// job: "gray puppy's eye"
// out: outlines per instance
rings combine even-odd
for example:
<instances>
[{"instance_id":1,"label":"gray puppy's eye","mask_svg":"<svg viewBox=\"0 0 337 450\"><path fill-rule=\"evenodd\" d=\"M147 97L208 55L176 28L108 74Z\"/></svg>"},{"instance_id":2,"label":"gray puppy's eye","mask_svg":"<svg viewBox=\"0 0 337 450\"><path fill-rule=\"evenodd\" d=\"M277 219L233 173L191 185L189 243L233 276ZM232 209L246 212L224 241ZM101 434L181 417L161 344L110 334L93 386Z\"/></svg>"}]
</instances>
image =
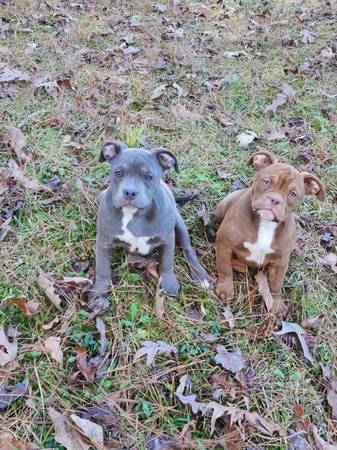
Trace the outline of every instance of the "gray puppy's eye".
<instances>
[{"instance_id":1,"label":"gray puppy's eye","mask_svg":"<svg viewBox=\"0 0 337 450\"><path fill-rule=\"evenodd\" d=\"M117 170L116 169L115 174L117 177L122 177L123 176L123 172L121 170Z\"/></svg>"},{"instance_id":2,"label":"gray puppy's eye","mask_svg":"<svg viewBox=\"0 0 337 450\"><path fill-rule=\"evenodd\" d=\"M263 180L263 183L265 187L268 187L272 184L271 183L270 179L266 178Z\"/></svg>"},{"instance_id":3,"label":"gray puppy's eye","mask_svg":"<svg viewBox=\"0 0 337 450\"><path fill-rule=\"evenodd\" d=\"M153 176L149 174L145 175L145 180L147 181L151 181L153 178Z\"/></svg>"}]
</instances>

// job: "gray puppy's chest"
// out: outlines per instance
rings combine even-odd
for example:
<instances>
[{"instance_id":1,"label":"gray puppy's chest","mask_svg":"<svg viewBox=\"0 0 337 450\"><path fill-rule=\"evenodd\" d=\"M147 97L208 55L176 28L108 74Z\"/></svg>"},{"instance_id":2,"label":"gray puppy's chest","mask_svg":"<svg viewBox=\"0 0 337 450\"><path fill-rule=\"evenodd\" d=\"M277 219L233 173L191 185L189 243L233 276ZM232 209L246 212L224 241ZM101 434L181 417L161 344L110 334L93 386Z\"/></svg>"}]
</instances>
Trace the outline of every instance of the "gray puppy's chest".
<instances>
[{"instance_id":1,"label":"gray puppy's chest","mask_svg":"<svg viewBox=\"0 0 337 450\"><path fill-rule=\"evenodd\" d=\"M117 246L119 245L126 248L130 253L139 253L143 255L147 255L155 247L161 243L160 237L149 230L143 230L143 234L138 235L130 229L131 222L133 221L136 210L135 208L123 208L123 214L121 222L121 232L112 235L113 240L113 244ZM137 225L137 221L136 223L133 225Z\"/></svg>"}]
</instances>

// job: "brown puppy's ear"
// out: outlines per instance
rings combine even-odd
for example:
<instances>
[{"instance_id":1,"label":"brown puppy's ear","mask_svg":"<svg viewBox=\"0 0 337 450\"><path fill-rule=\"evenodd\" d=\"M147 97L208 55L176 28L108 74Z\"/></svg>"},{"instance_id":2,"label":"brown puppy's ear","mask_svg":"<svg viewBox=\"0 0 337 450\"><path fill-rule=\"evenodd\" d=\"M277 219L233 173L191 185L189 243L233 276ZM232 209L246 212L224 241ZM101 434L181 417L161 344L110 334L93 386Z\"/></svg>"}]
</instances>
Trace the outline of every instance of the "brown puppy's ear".
<instances>
[{"instance_id":1,"label":"brown puppy's ear","mask_svg":"<svg viewBox=\"0 0 337 450\"><path fill-rule=\"evenodd\" d=\"M159 163L163 169L163 170L167 170L172 168L173 166L178 174L179 172L178 162L176 156L170 151L163 148L155 150L154 154Z\"/></svg>"},{"instance_id":2,"label":"brown puppy's ear","mask_svg":"<svg viewBox=\"0 0 337 450\"><path fill-rule=\"evenodd\" d=\"M319 200L323 202L326 198L326 194L324 185L321 182L317 177L312 174L308 172L302 172L301 174L303 178L305 190L306 195L316 195Z\"/></svg>"},{"instance_id":3,"label":"brown puppy's ear","mask_svg":"<svg viewBox=\"0 0 337 450\"><path fill-rule=\"evenodd\" d=\"M275 155L274 155L270 152L266 150L261 150L256 153L247 160L247 164L252 166L253 167L258 170L262 168L278 162L278 161Z\"/></svg>"},{"instance_id":4,"label":"brown puppy's ear","mask_svg":"<svg viewBox=\"0 0 337 450\"><path fill-rule=\"evenodd\" d=\"M98 162L110 161L118 154L124 149L128 148L125 144L119 141L112 141L110 142L105 143L102 149L98 158Z\"/></svg>"}]
</instances>

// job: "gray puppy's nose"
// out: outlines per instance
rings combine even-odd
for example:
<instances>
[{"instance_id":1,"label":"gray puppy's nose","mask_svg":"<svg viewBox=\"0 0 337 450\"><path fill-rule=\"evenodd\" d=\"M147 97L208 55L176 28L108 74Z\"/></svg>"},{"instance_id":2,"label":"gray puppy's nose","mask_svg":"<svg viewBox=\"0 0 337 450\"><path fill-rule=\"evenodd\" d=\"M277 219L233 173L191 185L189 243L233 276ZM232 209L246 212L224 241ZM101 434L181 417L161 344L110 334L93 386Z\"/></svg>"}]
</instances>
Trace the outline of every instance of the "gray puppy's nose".
<instances>
[{"instance_id":1,"label":"gray puppy's nose","mask_svg":"<svg viewBox=\"0 0 337 450\"><path fill-rule=\"evenodd\" d=\"M126 199L131 200L135 198L137 194L137 191L130 189L126 189L128 190L124 190L124 195Z\"/></svg>"}]
</instances>

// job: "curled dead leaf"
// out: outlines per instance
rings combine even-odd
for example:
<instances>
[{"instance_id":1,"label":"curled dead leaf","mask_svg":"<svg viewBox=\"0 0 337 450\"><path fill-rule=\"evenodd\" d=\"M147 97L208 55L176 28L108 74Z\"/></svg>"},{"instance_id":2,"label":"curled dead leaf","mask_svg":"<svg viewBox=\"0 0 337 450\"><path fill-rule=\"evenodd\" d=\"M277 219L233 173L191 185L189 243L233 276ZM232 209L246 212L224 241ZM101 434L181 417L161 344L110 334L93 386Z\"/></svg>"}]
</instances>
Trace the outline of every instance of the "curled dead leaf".
<instances>
[{"instance_id":1,"label":"curled dead leaf","mask_svg":"<svg viewBox=\"0 0 337 450\"><path fill-rule=\"evenodd\" d=\"M43 291L52 303L57 309L61 310L61 299L57 293L56 295L55 289L54 282L49 279L44 272L40 271L38 276L37 277L37 282L39 286Z\"/></svg>"},{"instance_id":2,"label":"curled dead leaf","mask_svg":"<svg viewBox=\"0 0 337 450\"><path fill-rule=\"evenodd\" d=\"M26 189L31 190L37 192L45 191L50 192L51 190L48 186L40 184L36 179L27 179L22 170L16 163L14 160L10 160L8 164L9 164L9 168L12 176L17 183L21 185Z\"/></svg>"},{"instance_id":3,"label":"curled dead leaf","mask_svg":"<svg viewBox=\"0 0 337 450\"><path fill-rule=\"evenodd\" d=\"M226 350L226 348L222 345L217 345L217 354L215 357L215 361L227 370L232 371L230 372L236 373L240 371L245 367L246 363L245 359L242 354L239 348L234 351L230 352Z\"/></svg>"},{"instance_id":4,"label":"curled dead leaf","mask_svg":"<svg viewBox=\"0 0 337 450\"><path fill-rule=\"evenodd\" d=\"M25 136L22 131L14 126L12 126L9 136L9 143L11 147L15 152L19 160L25 162L30 160L30 156L26 148L25 148L27 140Z\"/></svg>"},{"instance_id":5,"label":"curled dead leaf","mask_svg":"<svg viewBox=\"0 0 337 450\"><path fill-rule=\"evenodd\" d=\"M308 360L314 365L314 361L309 349L309 348L305 339L305 337L307 334L305 330L299 325L295 323L288 322L282 321L282 326L281 330L273 333L276 336L281 336L287 334L292 333L296 334L302 349L304 357Z\"/></svg>"},{"instance_id":6,"label":"curled dead leaf","mask_svg":"<svg viewBox=\"0 0 337 450\"><path fill-rule=\"evenodd\" d=\"M178 351L176 347L168 344L162 341L153 342L151 341L145 341L142 347L138 350L134 356L133 362L137 361L141 358L146 355L147 357L146 364L149 366L153 364L155 359L156 355L166 354L167 355L171 353L176 354Z\"/></svg>"},{"instance_id":7,"label":"curled dead leaf","mask_svg":"<svg viewBox=\"0 0 337 450\"><path fill-rule=\"evenodd\" d=\"M25 316L28 317L36 315L41 304L42 303L31 300L32 301L26 301L26 299L22 297L17 297L9 299L11 302L16 305Z\"/></svg>"}]
</instances>

